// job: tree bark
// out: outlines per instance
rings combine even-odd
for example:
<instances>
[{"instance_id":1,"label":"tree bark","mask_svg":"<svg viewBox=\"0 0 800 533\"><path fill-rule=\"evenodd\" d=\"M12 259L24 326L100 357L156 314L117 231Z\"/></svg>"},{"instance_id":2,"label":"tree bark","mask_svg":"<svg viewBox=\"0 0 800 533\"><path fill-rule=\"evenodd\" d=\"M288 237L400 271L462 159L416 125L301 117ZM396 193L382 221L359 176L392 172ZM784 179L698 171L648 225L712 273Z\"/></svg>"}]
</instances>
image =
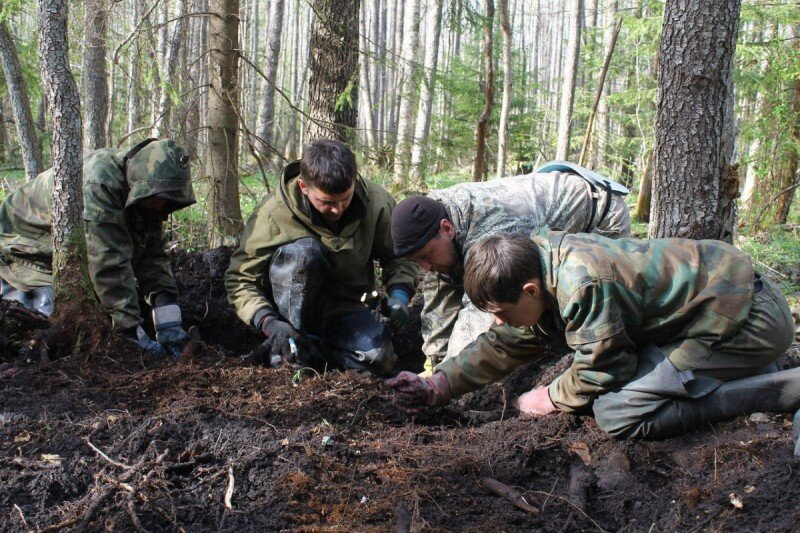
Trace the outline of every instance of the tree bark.
<instances>
[{"instance_id":1,"label":"tree bark","mask_svg":"<svg viewBox=\"0 0 800 533\"><path fill-rule=\"evenodd\" d=\"M397 142L395 148L394 164L395 182L398 187L403 188L407 187L408 182L411 152L414 125L412 116L417 79L416 57L419 44L420 12L420 0L407 0L410 4L406 4L404 27L404 36L402 50L399 60L400 64L399 83L398 93L400 100L397 128Z\"/></svg>"},{"instance_id":2,"label":"tree bark","mask_svg":"<svg viewBox=\"0 0 800 533\"><path fill-rule=\"evenodd\" d=\"M180 86L177 74L182 42L185 38L185 20L186 4L184 0L177 1L178 11L175 15L176 19L173 23L172 34L164 43L164 59L160 98L155 118L156 122L154 126L158 137L166 138L171 136L170 126L172 118L173 96L179 90ZM168 31L164 31L164 35L169 35Z\"/></svg>"},{"instance_id":3,"label":"tree bark","mask_svg":"<svg viewBox=\"0 0 800 533\"><path fill-rule=\"evenodd\" d=\"M792 143L787 148L784 162L780 168L781 174L779 183L783 192L778 198L775 217L775 223L780 224L786 224L793 200L797 193L797 185L800 181L800 175L798 175L798 167L800 163L800 79L796 79L794 83L794 92L792 106L792 112L794 116L794 125L792 133ZM795 51L800 49L800 41L795 40ZM795 31L795 39L799 36Z\"/></svg>"},{"instance_id":4,"label":"tree bark","mask_svg":"<svg viewBox=\"0 0 800 533\"><path fill-rule=\"evenodd\" d=\"M108 25L108 6L106 0L87 0L85 7L85 32L82 74L81 78L83 83L86 121L84 142L86 150L91 150L106 147L108 143L106 127L109 109L109 96L108 73L106 64Z\"/></svg>"},{"instance_id":5,"label":"tree bark","mask_svg":"<svg viewBox=\"0 0 800 533\"><path fill-rule=\"evenodd\" d=\"M500 121L498 129L498 156L496 173L496 177L500 178L505 175L508 152L508 128L509 118L512 95L512 37L511 24L509 19L508 4L508 0L499 0L499 15L503 38L502 52L503 56L503 92L501 108Z\"/></svg>"},{"instance_id":6,"label":"tree bark","mask_svg":"<svg viewBox=\"0 0 800 533\"><path fill-rule=\"evenodd\" d=\"M212 221L209 238L210 246L233 245L243 225L238 192L238 112L239 92L237 72L238 68L238 48L239 0L210 0L208 9L214 14L209 18L208 46L211 61L208 112L209 136L208 169L210 175L209 208Z\"/></svg>"},{"instance_id":7,"label":"tree bark","mask_svg":"<svg viewBox=\"0 0 800 533\"><path fill-rule=\"evenodd\" d=\"M656 128L654 187L652 202L650 236L656 238L666 237L705 238L732 241L735 218L735 199L738 193L738 175L735 167L730 166L733 145L729 142L732 119L732 67L739 22L740 0L713 2L690 0L685 2L669 2L665 5L664 20L659 52L658 93Z\"/></svg>"},{"instance_id":8,"label":"tree bark","mask_svg":"<svg viewBox=\"0 0 800 533\"><path fill-rule=\"evenodd\" d=\"M270 11L270 21L268 27L269 40L266 47L264 74L266 78L263 85L257 131L259 152L264 161L271 162L276 151L274 145L275 88L277 80L278 60L280 56L284 9L284 0L275 0Z\"/></svg>"},{"instance_id":9,"label":"tree bark","mask_svg":"<svg viewBox=\"0 0 800 533\"><path fill-rule=\"evenodd\" d=\"M28 88L22 70L16 47L5 22L0 22L0 56L12 106L27 181L30 181L43 171L42 154L30 105Z\"/></svg>"},{"instance_id":10,"label":"tree bark","mask_svg":"<svg viewBox=\"0 0 800 533\"><path fill-rule=\"evenodd\" d=\"M429 20L428 18L424 66L424 76L421 84L419 102L411 156L411 175L414 189L424 190L425 163L423 153L427 153L428 137L429 136L438 65L439 45L441 34L441 28L443 0L432 0L433 5L429 5Z\"/></svg>"},{"instance_id":11,"label":"tree bark","mask_svg":"<svg viewBox=\"0 0 800 533\"><path fill-rule=\"evenodd\" d=\"M309 81L308 120L305 131L305 142L321 138L330 138L350 143L355 139L354 130L356 126L358 87L358 19L360 0L314 0L312 4L315 15L311 32L309 54Z\"/></svg>"},{"instance_id":12,"label":"tree bark","mask_svg":"<svg viewBox=\"0 0 800 533\"><path fill-rule=\"evenodd\" d=\"M86 242L83 230L83 199L82 126L78 89L69 67L68 57L67 20L67 0L40 0L37 23L39 35L39 56L41 60L41 76L53 116L53 200L52 223L53 283L55 310L52 321L56 328L63 327L70 338L78 337L74 324L81 321L96 332L107 331L109 322L99 318L99 308L94 302L94 291L88 275ZM73 323L72 329L64 325Z\"/></svg>"},{"instance_id":13,"label":"tree bark","mask_svg":"<svg viewBox=\"0 0 800 533\"><path fill-rule=\"evenodd\" d=\"M567 160L570 152L570 137L572 129L572 117L580 52L581 24L583 9L583 0L570 0L570 28L567 52L567 63L562 86L557 140L556 159Z\"/></svg>"},{"instance_id":14,"label":"tree bark","mask_svg":"<svg viewBox=\"0 0 800 533\"><path fill-rule=\"evenodd\" d=\"M473 168L473 182L483 181L488 171L485 156L488 122L493 108L494 90L493 40L494 0L484 0L485 4L483 27L483 67L485 78L485 104L484 109L478 119L476 134L476 156Z\"/></svg>"}]
</instances>

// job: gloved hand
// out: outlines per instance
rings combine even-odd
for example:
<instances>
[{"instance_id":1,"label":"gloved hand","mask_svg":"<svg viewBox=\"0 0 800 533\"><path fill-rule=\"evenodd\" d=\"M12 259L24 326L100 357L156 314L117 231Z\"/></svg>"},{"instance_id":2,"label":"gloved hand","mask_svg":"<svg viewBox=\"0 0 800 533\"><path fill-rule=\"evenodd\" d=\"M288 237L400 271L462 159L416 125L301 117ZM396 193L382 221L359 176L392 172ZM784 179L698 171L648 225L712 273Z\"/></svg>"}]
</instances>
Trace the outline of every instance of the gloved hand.
<instances>
[{"instance_id":1,"label":"gloved hand","mask_svg":"<svg viewBox=\"0 0 800 533\"><path fill-rule=\"evenodd\" d=\"M155 356L160 356L162 357L168 355L168 351L164 346L150 338L142 327L138 326L139 327L134 327L118 332L122 337L132 342L135 342L141 350Z\"/></svg>"},{"instance_id":2,"label":"gloved hand","mask_svg":"<svg viewBox=\"0 0 800 533\"><path fill-rule=\"evenodd\" d=\"M393 389L396 395L398 409L408 415L415 415L424 411L429 407L436 407L448 404L453 396L446 375L442 372L438 372L430 377L422 377L409 371L402 371L395 377L384 382L387 386Z\"/></svg>"},{"instance_id":3,"label":"gloved hand","mask_svg":"<svg viewBox=\"0 0 800 533\"><path fill-rule=\"evenodd\" d=\"M408 305L410 298L408 294L405 290L398 288L391 289L389 298L387 304L389 308L389 318L392 329L399 330L406 326L410 320Z\"/></svg>"},{"instance_id":4,"label":"gloved hand","mask_svg":"<svg viewBox=\"0 0 800 533\"><path fill-rule=\"evenodd\" d=\"M278 367L283 363L296 364L306 364L309 351L309 347L303 336L293 327L289 323L272 316L268 316L262 321L261 328L262 332L267 336L271 348L270 355L271 366Z\"/></svg>"},{"instance_id":5,"label":"gloved hand","mask_svg":"<svg viewBox=\"0 0 800 533\"><path fill-rule=\"evenodd\" d=\"M179 352L183 345L189 341L189 336L186 331L182 329L182 317L180 307L176 304L171 304L158 307L154 307L152 313L153 321L156 332L156 341L167 348L167 350L174 352Z\"/></svg>"}]
</instances>

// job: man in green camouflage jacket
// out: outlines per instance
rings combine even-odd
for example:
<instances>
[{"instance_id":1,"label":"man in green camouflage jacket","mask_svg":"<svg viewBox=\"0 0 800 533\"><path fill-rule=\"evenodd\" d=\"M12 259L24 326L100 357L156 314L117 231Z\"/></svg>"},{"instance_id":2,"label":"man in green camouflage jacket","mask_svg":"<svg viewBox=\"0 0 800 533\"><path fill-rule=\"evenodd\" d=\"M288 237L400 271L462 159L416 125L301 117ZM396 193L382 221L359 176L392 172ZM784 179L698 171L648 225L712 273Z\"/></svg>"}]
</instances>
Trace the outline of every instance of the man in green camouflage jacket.
<instances>
[{"instance_id":1,"label":"man in green camouflage jacket","mask_svg":"<svg viewBox=\"0 0 800 533\"><path fill-rule=\"evenodd\" d=\"M169 213L195 203L188 158L172 140L148 139L130 150L107 148L85 154L83 171L84 225L88 255L88 270L100 303L110 315L115 330L139 341L142 347L158 353L165 353L165 348L175 348L188 339L181 325L181 312L177 304L178 288L173 278L165 251L166 236L161 225ZM51 237L53 172L51 168L19 188L0 205L0 288L4 299L18 300L24 305L48 315L52 312L52 256ZM137 285L148 304L152 306L157 342L151 341L140 326L142 322L138 300Z\"/></svg>"},{"instance_id":2,"label":"man in green camouflage jacket","mask_svg":"<svg viewBox=\"0 0 800 533\"><path fill-rule=\"evenodd\" d=\"M361 296L375 289L375 260L380 264L383 284L389 296L388 305L391 324L395 329L405 326L409 319L407 306L414 289L418 268L414 263L394 256L389 223L396 202L382 187L358 176L354 154L344 143L323 139L312 142L304 151L302 159L286 166L277 191L267 196L250 217L242 234L240 247L233 254L225 282L229 300L242 320L260 330L268 338L256 353L256 363L269 356L269 364L315 364L370 371L379 374L387 374L396 360L388 328L361 303Z\"/></svg>"},{"instance_id":3,"label":"man in green camouflage jacket","mask_svg":"<svg viewBox=\"0 0 800 533\"><path fill-rule=\"evenodd\" d=\"M573 235L553 231L530 238L519 235L493 235L475 246L466 266L465 289L475 305L494 314L499 323L454 358L440 364L430 379L406 372L388 383L396 389L402 408L414 413L427 406L440 405L503 377L519 365L544 358L551 348L564 348L574 351L573 365L550 384L523 394L516 402L521 411L538 417L557 410L572 412L592 409L599 426L612 435L625 438L662 438L680 434L707 423L755 411L792 412L800 408L800 368L778 372L775 361L793 341L792 316L783 295L755 271L748 256L732 246L718 241L609 239L594 235Z\"/></svg>"},{"instance_id":4,"label":"man in green camouflage jacket","mask_svg":"<svg viewBox=\"0 0 800 533\"><path fill-rule=\"evenodd\" d=\"M421 291L425 297L421 315L423 350L428 359L428 368L454 356L493 324L493 316L477 309L465 294L463 288L463 265L471 247L486 235L505 232L528 234L544 227L575 233L591 232L613 238L630 237L631 221L624 199L627 189L587 169L571 163L556 162L547 164L530 174L477 183L463 183L446 189L431 192L427 197L413 196L402 200L393 214L392 228L396 254L416 260L429 273L422 282Z\"/></svg>"}]
</instances>

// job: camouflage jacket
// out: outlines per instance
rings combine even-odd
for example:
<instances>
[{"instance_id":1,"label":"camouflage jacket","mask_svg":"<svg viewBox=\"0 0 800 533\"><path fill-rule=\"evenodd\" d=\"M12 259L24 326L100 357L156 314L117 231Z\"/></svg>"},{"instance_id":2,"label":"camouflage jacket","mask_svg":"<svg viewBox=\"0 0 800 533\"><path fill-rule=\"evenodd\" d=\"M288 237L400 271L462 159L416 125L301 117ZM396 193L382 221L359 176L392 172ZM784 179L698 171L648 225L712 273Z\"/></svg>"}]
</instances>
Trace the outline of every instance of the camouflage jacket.
<instances>
[{"instance_id":1,"label":"camouflage jacket","mask_svg":"<svg viewBox=\"0 0 800 533\"><path fill-rule=\"evenodd\" d=\"M163 293L176 298L178 292L164 248L166 238L162 228L163 220L143 216L135 204L141 199L156 195L167 200L166 212L195 203L188 164L183 158L183 150L170 141L160 141L147 144L136 154L125 160L127 150L106 148L87 153L84 158L83 193L84 207L83 216L88 255L88 270L96 293L103 307L110 313L115 329L125 329L137 326L141 321L136 284L151 305L156 295ZM52 284L52 254L51 237L53 172L51 168L20 187L0 205L0 276L16 288L26 291Z\"/></svg>"},{"instance_id":2,"label":"camouflage jacket","mask_svg":"<svg viewBox=\"0 0 800 533\"><path fill-rule=\"evenodd\" d=\"M461 286L461 269L471 246L488 235L505 232L529 234L545 227L573 233L587 230L613 238L630 236L631 226L630 218L623 196L616 194L609 196L601 192L592 218L592 189L584 179L574 173L553 172L509 177L486 182L461 184L442 190L431 192L428 196L442 202L456 230L454 243L461 262L451 280L443 280L432 274L427 274L420 287L425 297L422 318L423 352L435 361L442 361L447 353L447 345L460 309L468 302ZM599 220L610 198L607 215Z\"/></svg>"},{"instance_id":3,"label":"camouflage jacket","mask_svg":"<svg viewBox=\"0 0 800 533\"><path fill-rule=\"evenodd\" d=\"M454 395L464 394L502 377L519 365L544 358L549 348L567 348L574 351L574 364L550 385L550 396L557 407L567 412L590 404L595 396L627 381L638 368L638 348L648 343L680 345L670 356L697 361L707 357L714 343L732 336L746 319L752 305L754 286L754 271L749 256L734 247L720 241L677 239L644 240L630 239L613 240L591 234L569 235L562 232L543 233L533 239L541 251L544 288L551 307L535 327L524 330L503 326L495 326L454 358L440 364L436 370L445 372Z\"/></svg>"},{"instance_id":4,"label":"camouflage jacket","mask_svg":"<svg viewBox=\"0 0 800 533\"><path fill-rule=\"evenodd\" d=\"M391 214L396 202L381 186L358 177L354 197L343 217L339 231L334 231L314 216L309 204L297 185L300 165L298 161L289 164L285 169L278 190L266 197L249 218L242 235L240 246L233 254L225 282L229 302L234 306L239 317L245 322L251 324L256 312L264 308L275 309L267 274L272 257L279 247L302 238L311 237L319 240L329 252L330 282L325 291L334 300L342 300L359 303L362 293L375 289L375 270L373 261L377 260L381 266L383 286L403 285L412 293L419 267L414 263L394 256L390 229Z\"/></svg>"}]
</instances>

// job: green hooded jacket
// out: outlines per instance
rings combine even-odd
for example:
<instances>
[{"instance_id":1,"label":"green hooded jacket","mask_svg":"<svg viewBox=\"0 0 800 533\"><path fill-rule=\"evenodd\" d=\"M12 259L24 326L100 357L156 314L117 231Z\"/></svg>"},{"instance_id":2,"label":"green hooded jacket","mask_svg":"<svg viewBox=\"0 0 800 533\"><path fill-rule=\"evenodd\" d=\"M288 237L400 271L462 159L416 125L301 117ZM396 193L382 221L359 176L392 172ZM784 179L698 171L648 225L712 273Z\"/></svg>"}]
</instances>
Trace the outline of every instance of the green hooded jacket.
<instances>
[{"instance_id":1,"label":"green hooded jacket","mask_svg":"<svg viewBox=\"0 0 800 533\"><path fill-rule=\"evenodd\" d=\"M127 329L138 325L142 322L138 301L137 284L149 304L153 304L155 296L162 293L176 298L178 293L165 251L166 237L162 229L163 220L169 212L195 203L188 161L182 149L171 140L142 143L131 150L105 148L85 154L83 171L84 229L87 242L88 270L96 293L103 307L110 313L115 329ZM0 206L0 277L16 288L25 291L52 284L52 247L51 242L53 169L49 169L15 191ZM165 200L160 216L144 216L137 204L140 200L155 196Z\"/></svg>"},{"instance_id":2,"label":"green hooded jacket","mask_svg":"<svg viewBox=\"0 0 800 533\"><path fill-rule=\"evenodd\" d=\"M754 271L749 256L730 245L719 241L679 239L610 239L592 234L566 234L562 232L543 232L533 239L541 254L544 291L551 307L535 327L522 329L498 325L483 334L456 357L439 364L435 370L445 372L454 395L464 394L501 378L519 365L545 358L555 350L569 349L574 352L573 365L550 384L550 398L560 410L573 411L590 404L597 395L627 381L638 369L638 348L649 343L678 345L669 358L677 366L685 368L708 357L714 344L734 336L748 316L754 296Z\"/></svg>"},{"instance_id":3,"label":"green hooded jacket","mask_svg":"<svg viewBox=\"0 0 800 533\"><path fill-rule=\"evenodd\" d=\"M378 261L382 270L382 280L385 287L401 285L412 295L418 272L417 263L394 256L390 229L391 215L396 203L389 193L378 185L360 177L356 179L354 197L343 218L343 224L338 232L314 223L308 202L297 184L299 173L299 160L285 167L278 191L269 195L255 208L244 229L239 247L232 256L225 283L229 300L242 320L250 325L258 311L266 307L275 311L268 279L268 270L273 255L279 247L302 238L312 237L319 240L329 252L331 283L325 290L332 300L347 305L359 304L362 294L375 289L374 259ZM347 216L351 212L362 211L356 216Z\"/></svg>"}]
</instances>

